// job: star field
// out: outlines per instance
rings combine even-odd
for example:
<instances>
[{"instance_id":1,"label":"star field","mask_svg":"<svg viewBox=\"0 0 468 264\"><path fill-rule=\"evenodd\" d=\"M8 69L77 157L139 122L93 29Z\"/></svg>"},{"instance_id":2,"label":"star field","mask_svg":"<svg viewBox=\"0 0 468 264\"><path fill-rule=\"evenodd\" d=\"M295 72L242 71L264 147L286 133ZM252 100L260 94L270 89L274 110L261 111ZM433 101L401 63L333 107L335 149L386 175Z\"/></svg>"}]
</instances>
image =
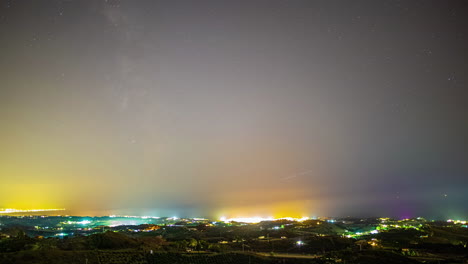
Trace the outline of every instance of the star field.
<instances>
[{"instance_id":1,"label":"star field","mask_svg":"<svg viewBox=\"0 0 468 264\"><path fill-rule=\"evenodd\" d=\"M317 215L369 215L443 217L467 217L468 159L467 146L468 6L464 1L262 1L158 1L92 0L0 1L0 147L0 178L7 191L0 193L0 207L66 208L77 214L99 214L120 212L157 215L208 216L244 212L268 216L285 211L298 217Z\"/></svg>"}]
</instances>

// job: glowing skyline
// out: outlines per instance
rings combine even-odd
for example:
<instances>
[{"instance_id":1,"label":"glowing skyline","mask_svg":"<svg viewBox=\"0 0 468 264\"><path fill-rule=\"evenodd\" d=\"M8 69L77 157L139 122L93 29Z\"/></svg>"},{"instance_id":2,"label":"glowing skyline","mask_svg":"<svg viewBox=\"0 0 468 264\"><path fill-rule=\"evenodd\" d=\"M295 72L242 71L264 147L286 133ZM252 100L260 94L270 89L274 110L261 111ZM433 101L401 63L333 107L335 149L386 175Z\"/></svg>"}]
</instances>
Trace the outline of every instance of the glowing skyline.
<instances>
[{"instance_id":1,"label":"glowing skyline","mask_svg":"<svg viewBox=\"0 0 468 264\"><path fill-rule=\"evenodd\" d=\"M0 214L7 214L24 213L47 212L62 211L67 210L63 208L61 209L24 209L8 208L2 209L4 208L0 208Z\"/></svg>"}]
</instances>

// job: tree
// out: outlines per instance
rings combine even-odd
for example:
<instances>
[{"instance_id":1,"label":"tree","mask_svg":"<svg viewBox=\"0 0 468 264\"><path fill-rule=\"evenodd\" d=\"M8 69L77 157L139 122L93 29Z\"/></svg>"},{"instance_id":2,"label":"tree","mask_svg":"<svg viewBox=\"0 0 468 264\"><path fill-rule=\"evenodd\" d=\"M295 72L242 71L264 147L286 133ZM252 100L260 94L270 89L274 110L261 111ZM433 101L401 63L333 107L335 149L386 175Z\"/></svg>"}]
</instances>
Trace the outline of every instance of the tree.
<instances>
[{"instance_id":1,"label":"tree","mask_svg":"<svg viewBox=\"0 0 468 264\"><path fill-rule=\"evenodd\" d=\"M193 238L189 240L188 245L191 249L192 247L192 250L197 248L198 244L198 241L195 239Z\"/></svg>"}]
</instances>

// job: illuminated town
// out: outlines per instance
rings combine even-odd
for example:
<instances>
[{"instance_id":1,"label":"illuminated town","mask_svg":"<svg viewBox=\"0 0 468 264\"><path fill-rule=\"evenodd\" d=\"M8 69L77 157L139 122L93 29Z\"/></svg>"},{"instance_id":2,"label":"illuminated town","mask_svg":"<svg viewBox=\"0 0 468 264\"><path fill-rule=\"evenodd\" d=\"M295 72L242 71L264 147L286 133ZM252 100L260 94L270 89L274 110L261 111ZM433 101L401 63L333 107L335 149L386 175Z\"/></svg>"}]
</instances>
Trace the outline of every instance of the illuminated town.
<instances>
[{"instance_id":1,"label":"illuminated town","mask_svg":"<svg viewBox=\"0 0 468 264\"><path fill-rule=\"evenodd\" d=\"M50 212L59 211L63 211L66 209L18 209L9 208L5 209L0 209L0 214L4 214L21 213L27 213L44 212Z\"/></svg>"},{"instance_id":2,"label":"illuminated town","mask_svg":"<svg viewBox=\"0 0 468 264\"><path fill-rule=\"evenodd\" d=\"M74 250L94 250L89 259L115 259L114 249L126 254L122 261L138 259L143 263L152 263L154 257L166 263L171 254L178 254L179 261L187 261L199 258L203 261L220 256L223 263L232 258L242 261L246 257L253 259L259 263L277 263L270 261L279 260L288 263L335 263L350 262L368 258L372 261L384 256L397 261L408 263L437 263L448 260L452 263L465 263L467 250L468 236L467 221L451 219L442 221L428 220L420 217L408 219L376 218L350 218L310 217L294 218L288 217L276 219L271 217L231 218L222 217L218 219L115 215L97 217L32 215L0 215L0 248L1 264L16 250L31 248L52 249L65 251ZM16 213L22 210L9 210ZM37 212L37 210L29 210L26 212ZM112 263L101 260L101 263ZM79 253L76 257L83 258Z\"/></svg>"}]
</instances>

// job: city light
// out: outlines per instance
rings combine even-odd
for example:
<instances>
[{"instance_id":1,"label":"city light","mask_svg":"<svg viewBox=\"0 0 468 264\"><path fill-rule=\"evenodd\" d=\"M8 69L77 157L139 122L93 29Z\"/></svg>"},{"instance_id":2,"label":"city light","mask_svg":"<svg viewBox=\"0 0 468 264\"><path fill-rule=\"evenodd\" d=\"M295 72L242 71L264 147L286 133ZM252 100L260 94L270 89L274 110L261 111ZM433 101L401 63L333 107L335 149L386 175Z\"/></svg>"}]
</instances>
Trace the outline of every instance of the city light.
<instances>
[{"instance_id":1,"label":"city light","mask_svg":"<svg viewBox=\"0 0 468 264\"><path fill-rule=\"evenodd\" d=\"M456 224L460 224L464 225L468 222L464 220L454 220L450 219L448 220L447 221L447 222Z\"/></svg>"},{"instance_id":2,"label":"city light","mask_svg":"<svg viewBox=\"0 0 468 264\"><path fill-rule=\"evenodd\" d=\"M59 209L21 209L7 208L5 209L0 209L0 214L5 214L18 213L22 213L39 212L56 211L62 211L67 210L63 208Z\"/></svg>"},{"instance_id":3,"label":"city light","mask_svg":"<svg viewBox=\"0 0 468 264\"><path fill-rule=\"evenodd\" d=\"M221 217L220 220L227 223L229 222L233 222L252 223L258 223L264 221L271 221L275 220L274 218L270 217L266 218L262 217L247 217L231 218Z\"/></svg>"}]
</instances>

